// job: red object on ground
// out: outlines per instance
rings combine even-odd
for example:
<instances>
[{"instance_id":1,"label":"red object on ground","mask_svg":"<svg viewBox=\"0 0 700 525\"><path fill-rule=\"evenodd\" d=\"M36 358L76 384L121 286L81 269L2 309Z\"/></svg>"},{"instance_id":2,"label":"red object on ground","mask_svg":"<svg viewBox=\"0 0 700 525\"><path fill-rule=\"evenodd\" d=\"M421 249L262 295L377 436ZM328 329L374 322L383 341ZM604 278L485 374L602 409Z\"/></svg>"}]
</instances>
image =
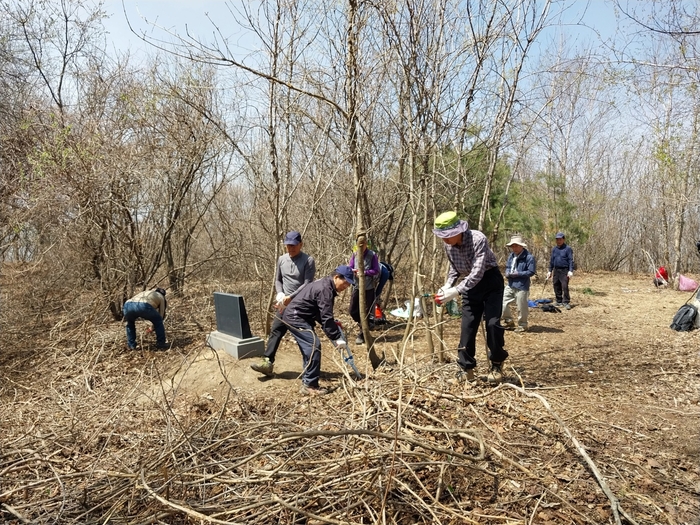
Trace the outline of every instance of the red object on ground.
<instances>
[{"instance_id":1,"label":"red object on ground","mask_svg":"<svg viewBox=\"0 0 700 525\"><path fill-rule=\"evenodd\" d=\"M656 272L655 277L658 278L662 278L667 281L669 280L668 274L666 268L662 266L661 265Z\"/></svg>"}]
</instances>

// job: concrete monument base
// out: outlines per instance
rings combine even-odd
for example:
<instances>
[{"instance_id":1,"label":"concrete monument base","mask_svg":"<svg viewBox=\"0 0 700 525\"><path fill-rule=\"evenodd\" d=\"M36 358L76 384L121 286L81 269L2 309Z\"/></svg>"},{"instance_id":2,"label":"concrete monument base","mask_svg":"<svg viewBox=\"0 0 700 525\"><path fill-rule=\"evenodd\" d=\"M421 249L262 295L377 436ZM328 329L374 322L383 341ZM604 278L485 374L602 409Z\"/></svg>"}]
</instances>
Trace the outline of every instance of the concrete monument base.
<instances>
[{"instance_id":1,"label":"concrete monument base","mask_svg":"<svg viewBox=\"0 0 700 525\"><path fill-rule=\"evenodd\" d=\"M210 333L207 337L207 344L215 350L224 350L236 359L250 358L264 355L265 345L262 339L254 336L246 339L241 339L228 334L222 333L217 330Z\"/></svg>"}]
</instances>

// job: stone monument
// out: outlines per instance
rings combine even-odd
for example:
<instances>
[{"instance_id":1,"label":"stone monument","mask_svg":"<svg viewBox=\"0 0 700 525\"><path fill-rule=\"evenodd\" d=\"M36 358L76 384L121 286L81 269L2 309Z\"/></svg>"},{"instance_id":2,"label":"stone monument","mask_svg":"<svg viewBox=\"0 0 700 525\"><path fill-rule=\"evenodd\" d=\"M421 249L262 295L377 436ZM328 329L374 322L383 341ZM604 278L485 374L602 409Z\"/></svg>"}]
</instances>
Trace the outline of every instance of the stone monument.
<instances>
[{"instance_id":1,"label":"stone monument","mask_svg":"<svg viewBox=\"0 0 700 525\"><path fill-rule=\"evenodd\" d=\"M239 295L220 292L214 292L214 301L216 316L217 330L210 333L207 338L207 345L217 350L222 349L237 359L260 356L264 355L265 345L261 338L252 335L243 297Z\"/></svg>"}]
</instances>

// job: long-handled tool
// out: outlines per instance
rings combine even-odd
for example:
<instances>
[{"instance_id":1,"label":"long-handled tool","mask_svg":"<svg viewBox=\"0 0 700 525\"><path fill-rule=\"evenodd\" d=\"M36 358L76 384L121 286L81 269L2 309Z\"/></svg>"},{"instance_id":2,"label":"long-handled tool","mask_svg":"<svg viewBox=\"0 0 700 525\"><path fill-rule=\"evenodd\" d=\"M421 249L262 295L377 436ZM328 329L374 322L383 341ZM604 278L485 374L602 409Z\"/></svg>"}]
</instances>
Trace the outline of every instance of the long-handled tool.
<instances>
[{"instance_id":1,"label":"long-handled tool","mask_svg":"<svg viewBox=\"0 0 700 525\"><path fill-rule=\"evenodd\" d=\"M354 372L357 379L360 380L364 378L359 371L355 364L353 355L350 349L348 340L342 326L342 324L339 320L335 320L336 323L341 333L341 335L346 342L344 355L341 349L341 356L345 362L351 367Z\"/></svg>"},{"instance_id":2,"label":"long-handled tool","mask_svg":"<svg viewBox=\"0 0 700 525\"><path fill-rule=\"evenodd\" d=\"M544 293L547 283L549 279L549 278L547 275L543 284L543 288L541 293L540 295L544 296Z\"/></svg>"},{"instance_id":3,"label":"long-handled tool","mask_svg":"<svg viewBox=\"0 0 700 525\"><path fill-rule=\"evenodd\" d=\"M442 303L434 300L435 308L435 318L437 330L437 334L439 347L438 354L438 362L445 362L445 345L443 337L443 316L444 308Z\"/></svg>"}]
</instances>

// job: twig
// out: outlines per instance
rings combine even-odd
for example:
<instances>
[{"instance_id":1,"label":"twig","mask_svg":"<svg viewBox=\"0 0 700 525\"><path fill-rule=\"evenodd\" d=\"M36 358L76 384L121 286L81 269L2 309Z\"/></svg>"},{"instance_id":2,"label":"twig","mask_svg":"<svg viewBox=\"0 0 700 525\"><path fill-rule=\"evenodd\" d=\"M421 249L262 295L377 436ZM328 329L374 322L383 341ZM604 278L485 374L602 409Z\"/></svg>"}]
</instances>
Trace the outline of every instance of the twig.
<instances>
[{"instance_id":1,"label":"twig","mask_svg":"<svg viewBox=\"0 0 700 525\"><path fill-rule=\"evenodd\" d=\"M524 395L538 399L550 414L559 424L563 431L571 441L579 453L583 458L598 482L601 488L610 501L614 519L617 525L621 525L620 513L632 524L636 525L636 523L622 508L619 501L609 488L604 478L593 461L583 447L557 414L553 410L546 399L538 394L527 391L515 385L504 383L502 384L516 390Z\"/></svg>"},{"instance_id":2,"label":"twig","mask_svg":"<svg viewBox=\"0 0 700 525\"><path fill-rule=\"evenodd\" d=\"M4 508L8 513L12 515L23 523L31 523L31 521L30 521L25 518L11 506L5 503L1 503L3 509Z\"/></svg>"},{"instance_id":3,"label":"twig","mask_svg":"<svg viewBox=\"0 0 700 525\"><path fill-rule=\"evenodd\" d=\"M244 525L242 522L236 522L224 521L209 517L192 509L178 505L170 501L163 498L152 490L145 480L143 469L140 473L140 479L143 486L150 496L163 504L178 511L200 520L202 520L208 523L213 523L219 525Z\"/></svg>"},{"instance_id":4,"label":"twig","mask_svg":"<svg viewBox=\"0 0 700 525\"><path fill-rule=\"evenodd\" d=\"M544 492L543 492L538 499L532 512L530 518L528 522L528 525L532 525L534 519L537 511L537 509L544 496Z\"/></svg>"}]
</instances>

